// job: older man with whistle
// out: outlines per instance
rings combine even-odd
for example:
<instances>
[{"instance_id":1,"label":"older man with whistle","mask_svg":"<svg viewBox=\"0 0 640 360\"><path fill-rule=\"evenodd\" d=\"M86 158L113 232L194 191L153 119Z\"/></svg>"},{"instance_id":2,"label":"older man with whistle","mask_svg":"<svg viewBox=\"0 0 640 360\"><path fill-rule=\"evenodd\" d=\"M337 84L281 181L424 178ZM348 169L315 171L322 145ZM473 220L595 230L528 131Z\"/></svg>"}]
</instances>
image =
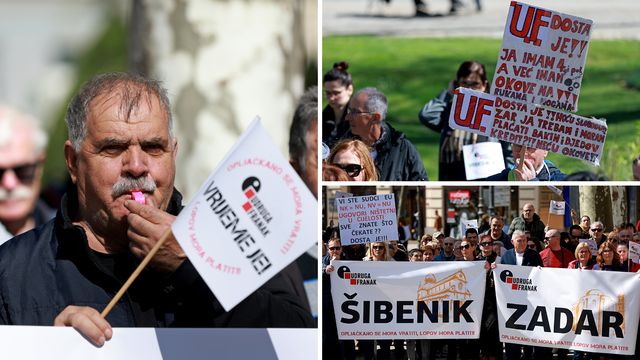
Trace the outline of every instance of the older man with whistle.
<instances>
[{"instance_id":1,"label":"older man with whistle","mask_svg":"<svg viewBox=\"0 0 640 360\"><path fill-rule=\"evenodd\" d=\"M487 177L485 181L561 181L565 179L567 175L561 172L552 162L545 160L548 153L547 151L517 144L511 144L514 159L516 165L507 168L497 174Z\"/></svg>"},{"instance_id":2,"label":"older man with whistle","mask_svg":"<svg viewBox=\"0 0 640 360\"><path fill-rule=\"evenodd\" d=\"M314 325L311 315L281 276L275 277L229 312L225 311L194 268L173 236L167 231L181 209L182 196L174 187L178 141L173 135L170 103L160 82L134 74L110 73L94 77L85 83L70 103L67 112L69 138L63 149L69 173L76 187L65 195L55 219L0 246L0 324L73 326L98 346L113 336L113 327L305 327ZM168 236L134 282L104 319L100 313L163 235Z\"/></svg>"}]
</instances>

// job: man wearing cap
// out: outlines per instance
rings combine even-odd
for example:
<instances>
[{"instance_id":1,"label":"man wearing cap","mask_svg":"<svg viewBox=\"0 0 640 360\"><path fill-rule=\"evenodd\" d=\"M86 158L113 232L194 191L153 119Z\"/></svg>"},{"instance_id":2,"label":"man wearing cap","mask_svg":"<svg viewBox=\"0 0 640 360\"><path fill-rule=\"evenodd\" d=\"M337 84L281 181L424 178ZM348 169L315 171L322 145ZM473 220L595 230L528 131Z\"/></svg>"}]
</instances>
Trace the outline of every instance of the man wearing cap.
<instances>
[{"instance_id":1,"label":"man wearing cap","mask_svg":"<svg viewBox=\"0 0 640 360\"><path fill-rule=\"evenodd\" d=\"M136 74L109 73L93 77L82 86L69 105L66 118L70 137L63 148L68 170L75 185L64 197L55 219L10 241L0 248L0 324L73 326L98 347L113 336L112 327L306 327L315 325L311 315L281 276L277 275L227 313L201 278L173 236L168 238L135 281L104 319L100 313L170 226L182 208L182 195L173 187L176 170L177 139L172 136L171 112L166 90L160 82ZM133 191L142 191L146 206L133 200Z\"/></svg>"}]
</instances>

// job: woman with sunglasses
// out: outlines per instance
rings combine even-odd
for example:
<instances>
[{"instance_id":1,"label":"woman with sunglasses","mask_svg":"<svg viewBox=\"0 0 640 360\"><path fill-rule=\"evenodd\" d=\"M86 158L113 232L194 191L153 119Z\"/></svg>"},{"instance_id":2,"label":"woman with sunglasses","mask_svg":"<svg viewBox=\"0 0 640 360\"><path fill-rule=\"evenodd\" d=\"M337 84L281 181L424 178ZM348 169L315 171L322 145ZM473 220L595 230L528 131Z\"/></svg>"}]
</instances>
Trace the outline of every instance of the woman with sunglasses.
<instances>
[{"instance_id":1,"label":"woman with sunglasses","mask_svg":"<svg viewBox=\"0 0 640 360\"><path fill-rule=\"evenodd\" d=\"M325 94L328 104L322 112L322 141L330 147L346 135L350 129L349 122L345 119L351 96L353 93L352 76L347 72L348 66L348 62L342 62L334 63L333 68L324 75L323 84Z\"/></svg>"},{"instance_id":2,"label":"woman with sunglasses","mask_svg":"<svg viewBox=\"0 0 640 360\"><path fill-rule=\"evenodd\" d=\"M374 243L371 243L363 260L366 261L395 261L390 254L388 244L387 242L378 242ZM374 354L375 340L360 340L359 342L364 352L364 356L365 360L374 360ZM378 356L378 359L391 360L391 353L390 348L392 340L377 340L383 357Z\"/></svg>"},{"instance_id":3,"label":"woman with sunglasses","mask_svg":"<svg viewBox=\"0 0 640 360\"><path fill-rule=\"evenodd\" d=\"M448 358L456 359L455 352L457 351L461 360L474 360L478 359L479 351L479 339L460 339L458 340L451 340L447 341L449 353ZM453 261L474 261L479 260L476 254L476 244L473 240L467 239L463 239L460 246L462 254L462 258L457 258Z\"/></svg>"},{"instance_id":4,"label":"woman with sunglasses","mask_svg":"<svg viewBox=\"0 0 640 360\"><path fill-rule=\"evenodd\" d=\"M353 139L347 139L339 142L333 147L329 156L329 163L340 168L355 181L377 181L379 176L372 158L369 149L362 141Z\"/></svg>"},{"instance_id":5,"label":"woman with sunglasses","mask_svg":"<svg viewBox=\"0 0 640 360\"><path fill-rule=\"evenodd\" d=\"M419 119L425 126L434 131L441 133L439 152L439 181L467 181L466 176L462 146L484 142L497 142L498 140L459 130L452 129L449 125L449 120L454 92L456 88L461 87L488 93L489 87L485 65L476 61L467 61L461 64L457 72L457 77L449 82L447 89L442 90L438 96L427 103L419 114ZM500 141L506 166L513 165L513 156L508 143Z\"/></svg>"},{"instance_id":6,"label":"woman with sunglasses","mask_svg":"<svg viewBox=\"0 0 640 360\"><path fill-rule=\"evenodd\" d=\"M542 251L543 250L542 245L540 241L537 237L530 237L527 241L527 247L538 252L538 253Z\"/></svg>"}]
</instances>

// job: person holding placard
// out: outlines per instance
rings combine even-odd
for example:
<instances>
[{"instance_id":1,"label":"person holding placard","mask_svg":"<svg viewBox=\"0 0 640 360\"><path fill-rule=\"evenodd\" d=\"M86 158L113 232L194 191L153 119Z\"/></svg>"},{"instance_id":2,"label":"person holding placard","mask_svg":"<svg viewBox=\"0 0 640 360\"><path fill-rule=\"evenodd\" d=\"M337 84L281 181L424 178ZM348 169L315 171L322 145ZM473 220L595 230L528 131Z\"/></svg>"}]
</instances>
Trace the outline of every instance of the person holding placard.
<instances>
[{"instance_id":1,"label":"person holding placard","mask_svg":"<svg viewBox=\"0 0 640 360\"><path fill-rule=\"evenodd\" d=\"M596 243L598 247L600 246L602 242L606 242L606 238L607 238L604 234L604 227L603 223L599 221L596 221L590 225L589 232L591 237Z\"/></svg>"},{"instance_id":2,"label":"person holding placard","mask_svg":"<svg viewBox=\"0 0 640 360\"><path fill-rule=\"evenodd\" d=\"M387 116L388 104L386 95L371 86L358 91L352 98L348 111L347 118L352 130L347 134L347 138L357 137L373 150L371 155L379 169L380 174L379 181L428 181L428 179L420 154L414 145L407 139L405 134L396 130L384 120Z\"/></svg>"},{"instance_id":3,"label":"person holding placard","mask_svg":"<svg viewBox=\"0 0 640 360\"><path fill-rule=\"evenodd\" d=\"M113 327L311 327L315 325L311 314L281 275L277 275L227 313L196 270L169 229L182 208L182 196L173 186L176 173L177 138L173 137L171 110L166 90L159 81L128 73L109 73L96 76L84 83L69 105L67 115L69 138L64 147L64 154L69 173L76 186L65 195L55 219L16 238L0 248L0 324L73 326L96 345L101 346L113 336ZM120 300L111 310L107 306L128 278L162 238L164 242ZM317 94L312 115L317 129ZM145 204L133 200L134 194L140 192ZM109 309L103 316L96 309Z\"/></svg>"},{"instance_id":4,"label":"person holding placard","mask_svg":"<svg viewBox=\"0 0 640 360\"><path fill-rule=\"evenodd\" d=\"M439 160L439 181L467 181L462 147L466 145L487 142L498 142L497 139L481 136L461 130L452 129L449 125L449 120L455 88L462 87L488 93L490 83L487 78L485 66L477 61L466 61L460 65L456 77L449 82L447 89L442 90L438 96L428 102L418 114L420 122L430 129L440 133ZM499 141L502 148L502 154L506 167L514 164L511 150L507 142Z\"/></svg>"},{"instance_id":5,"label":"person holding placard","mask_svg":"<svg viewBox=\"0 0 640 360\"><path fill-rule=\"evenodd\" d=\"M511 147L515 161L515 165L509 166L501 172L486 178L487 181L562 181L568 176L561 172L552 162L545 160L549 152L531 147L524 147L518 144L512 144ZM524 161L520 160L524 158Z\"/></svg>"},{"instance_id":6,"label":"person holding placard","mask_svg":"<svg viewBox=\"0 0 640 360\"><path fill-rule=\"evenodd\" d=\"M339 238L332 238L327 242L328 254L322 258L322 297L323 313L322 322L323 326L322 331L322 345L323 359L330 360L342 360L341 346L342 340L338 340L338 333L336 324L332 297L331 292L331 284L329 274L336 269L332 264L333 260L348 260L344 252Z\"/></svg>"}]
</instances>

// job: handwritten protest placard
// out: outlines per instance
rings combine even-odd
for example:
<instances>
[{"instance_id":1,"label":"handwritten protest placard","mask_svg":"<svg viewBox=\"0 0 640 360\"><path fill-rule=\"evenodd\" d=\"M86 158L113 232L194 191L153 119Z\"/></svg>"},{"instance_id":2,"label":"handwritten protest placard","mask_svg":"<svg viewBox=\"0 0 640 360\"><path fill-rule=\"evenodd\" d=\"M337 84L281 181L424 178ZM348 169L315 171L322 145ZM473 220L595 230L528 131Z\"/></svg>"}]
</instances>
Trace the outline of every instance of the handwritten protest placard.
<instances>
[{"instance_id":1,"label":"handwritten protest placard","mask_svg":"<svg viewBox=\"0 0 640 360\"><path fill-rule=\"evenodd\" d=\"M172 225L172 231L192 263L224 308L228 311L316 243L318 239L307 234L317 234L317 200L269 137L258 118L256 118L183 210Z\"/></svg>"},{"instance_id":2,"label":"handwritten protest placard","mask_svg":"<svg viewBox=\"0 0 640 360\"><path fill-rule=\"evenodd\" d=\"M396 212L394 194L385 194L383 195L375 195L343 198L337 199L340 226L341 242L343 246L357 244L398 240L398 231L396 221Z\"/></svg>"},{"instance_id":3,"label":"handwritten protest placard","mask_svg":"<svg viewBox=\"0 0 640 360\"><path fill-rule=\"evenodd\" d=\"M577 111L577 104L585 66L593 22L587 19L512 1L510 6L499 57L490 92L503 100L512 99L546 106L573 112Z\"/></svg>"},{"instance_id":4,"label":"handwritten protest placard","mask_svg":"<svg viewBox=\"0 0 640 360\"><path fill-rule=\"evenodd\" d=\"M512 100L508 100L488 94L464 88L459 88L455 91L449 123L452 128L471 132L509 142L547 151L579 159L598 165L602 157L603 148L608 127L604 120L590 119L562 111L544 108L534 104Z\"/></svg>"}]
</instances>

